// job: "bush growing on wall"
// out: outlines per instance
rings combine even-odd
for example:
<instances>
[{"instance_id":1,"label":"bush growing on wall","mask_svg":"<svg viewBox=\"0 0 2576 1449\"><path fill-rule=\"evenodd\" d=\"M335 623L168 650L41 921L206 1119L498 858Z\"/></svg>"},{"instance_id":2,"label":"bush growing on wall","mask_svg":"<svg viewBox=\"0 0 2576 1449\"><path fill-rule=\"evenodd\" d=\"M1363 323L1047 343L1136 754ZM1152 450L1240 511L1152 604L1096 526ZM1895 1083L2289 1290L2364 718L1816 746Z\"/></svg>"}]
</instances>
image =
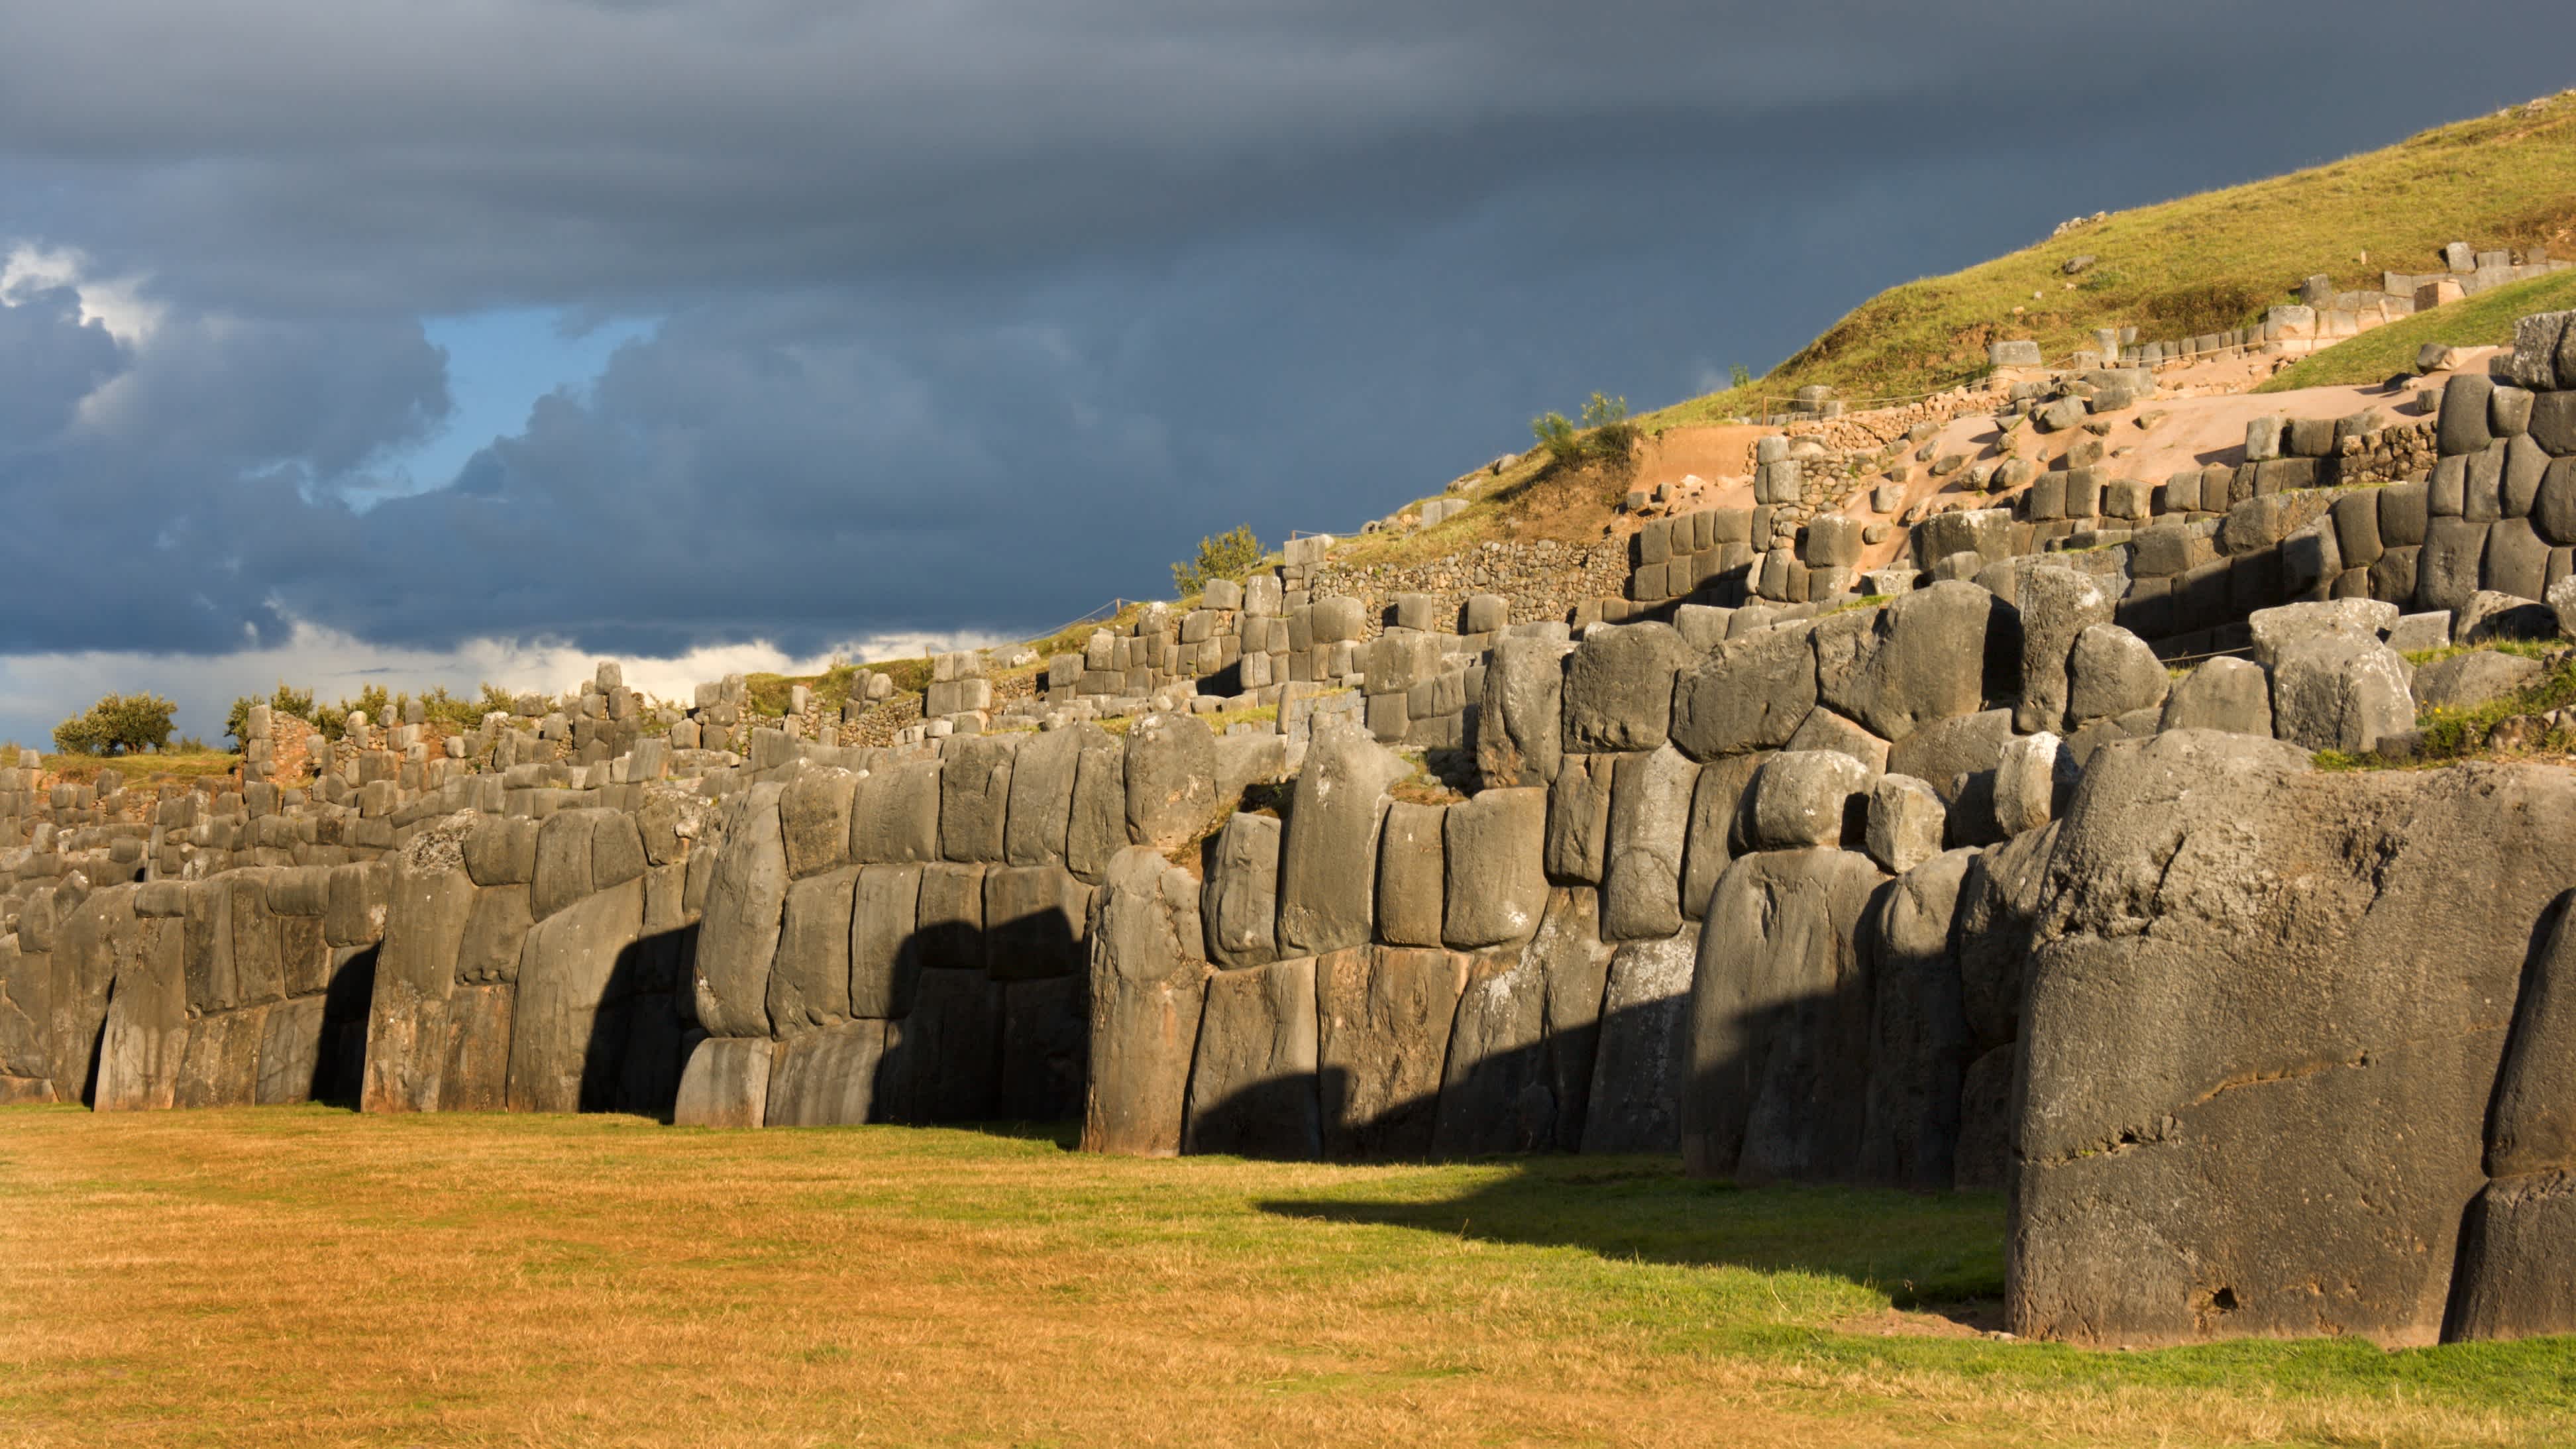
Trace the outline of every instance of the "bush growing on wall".
<instances>
[{"instance_id":1,"label":"bush growing on wall","mask_svg":"<svg viewBox=\"0 0 2576 1449\"><path fill-rule=\"evenodd\" d=\"M1616 465L1627 461L1642 433L1630 419L1625 397L1610 397L1596 391L1582 408L1580 425L1553 411L1532 420L1532 433L1555 465L1571 466L1590 461Z\"/></svg>"}]
</instances>

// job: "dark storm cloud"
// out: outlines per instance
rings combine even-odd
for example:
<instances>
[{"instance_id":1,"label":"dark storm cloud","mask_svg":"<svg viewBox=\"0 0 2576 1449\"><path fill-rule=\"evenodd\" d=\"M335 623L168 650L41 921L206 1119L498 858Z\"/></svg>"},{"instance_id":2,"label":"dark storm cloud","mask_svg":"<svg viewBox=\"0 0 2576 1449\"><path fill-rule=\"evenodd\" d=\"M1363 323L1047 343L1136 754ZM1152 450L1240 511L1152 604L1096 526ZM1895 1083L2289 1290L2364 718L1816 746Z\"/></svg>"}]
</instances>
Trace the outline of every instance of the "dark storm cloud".
<instances>
[{"instance_id":1,"label":"dark storm cloud","mask_svg":"<svg viewBox=\"0 0 2576 1449\"><path fill-rule=\"evenodd\" d=\"M0 487L16 509L0 583L0 648L227 648L294 615L409 644L542 632L639 652L762 635L796 647L907 625L1031 627L1165 583L1161 564L1218 528L1347 527L1522 439L1519 420L1603 386L1651 406L1735 362L1766 366L1875 288L2019 246L2057 220L2313 162L2558 86L2576 15L2559 7L2313 3L2155 5L1210 4L474 3L98 0L14 10L0 26L0 235L85 251L95 275L145 274L163 324L124 347L46 294L0 310ZM622 349L590 395L551 397L445 490L352 513L388 456L445 415L446 379L421 315L534 304L666 317L657 337Z\"/></svg>"}]
</instances>

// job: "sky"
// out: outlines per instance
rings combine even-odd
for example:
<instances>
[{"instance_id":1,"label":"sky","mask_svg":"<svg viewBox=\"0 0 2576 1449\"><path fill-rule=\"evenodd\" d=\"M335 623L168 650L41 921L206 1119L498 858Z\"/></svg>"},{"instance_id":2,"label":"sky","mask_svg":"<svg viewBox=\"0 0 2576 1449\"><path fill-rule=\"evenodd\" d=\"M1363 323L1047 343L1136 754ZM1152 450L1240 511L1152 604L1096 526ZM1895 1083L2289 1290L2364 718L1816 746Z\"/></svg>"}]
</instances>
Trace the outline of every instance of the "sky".
<instances>
[{"instance_id":1,"label":"sky","mask_svg":"<svg viewBox=\"0 0 2576 1449\"><path fill-rule=\"evenodd\" d=\"M2576 6L2540 3L2180 0L2149 7L1831 0L1803 4L1088 0L698 0L87 0L0 9L0 737L34 743L104 690L152 689L180 702L182 730L215 738L230 698L287 680L335 698L364 686L564 688L613 655L636 684L675 695L701 677L1032 636L1111 600L1168 594L1168 564L1224 529L1346 531L1527 440L1528 418L1605 390L1652 408L1778 361L1876 290L2027 245L2064 219L2274 174L2576 85Z\"/></svg>"}]
</instances>

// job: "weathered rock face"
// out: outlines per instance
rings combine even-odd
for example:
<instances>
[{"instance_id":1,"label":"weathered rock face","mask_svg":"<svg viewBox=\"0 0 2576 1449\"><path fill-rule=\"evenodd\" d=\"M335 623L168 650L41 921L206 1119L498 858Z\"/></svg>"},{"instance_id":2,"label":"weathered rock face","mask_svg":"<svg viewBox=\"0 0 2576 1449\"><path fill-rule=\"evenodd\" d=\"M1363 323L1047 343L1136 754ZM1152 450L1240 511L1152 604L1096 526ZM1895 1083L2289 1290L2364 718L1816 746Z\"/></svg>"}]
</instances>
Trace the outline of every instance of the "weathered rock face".
<instances>
[{"instance_id":1,"label":"weathered rock face","mask_svg":"<svg viewBox=\"0 0 2576 1449\"><path fill-rule=\"evenodd\" d=\"M772 1073L773 1042L767 1038L699 1038L690 1052L677 1091L673 1121L677 1126L747 1128L764 1126L768 1091Z\"/></svg>"},{"instance_id":2,"label":"weathered rock face","mask_svg":"<svg viewBox=\"0 0 2576 1449\"><path fill-rule=\"evenodd\" d=\"M1322 1150L1318 1072L1316 961L1297 958L1244 969L1217 972L1209 982L1188 1091L1188 1120L1182 1148L1187 1151L1301 1160L1318 1157Z\"/></svg>"},{"instance_id":3,"label":"weathered rock face","mask_svg":"<svg viewBox=\"0 0 2576 1449\"><path fill-rule=\"evenodd\" d=\"M1697 654L1669 624L1651 623L1594 627L1567 658L1563 691L1564 737L1570 749L1623 751L1651 749L1665 742L1673 711L1675 677Z\"/></svg>"},{"instance_id":4,"label":"weathered rock face","mask_svg":"<svg viewBox=\"0 0 2576 1449\"><path fill-rule=\"evenodd\" d=\"M1671 1152L1681 1137L1684 1102L1688 1094L1690 1002L1694 952L1693 936L1685 934L1664 940L1631 941L1619 946L1610 961L1582 1142L1585 1153Z\"/></svg>"},{"instance_id":5,"label":"weathered rock face","mask_svg":"<svg viewBox=\"0 0 2576 1449\"><path fill-rule=\"evenodd\" d=\"M1196 838L1215 815L1219 805L1216 795L1216 745L1205 722L1191 715L1155 714L1136 721L1127 738L1124 780L1128 839L1163 849Z\"/></svg>"},{"instance_id":6,"label":"weathered rock face","mask_svg":"<svg viewBox=\"0 0 2576 1449\"><path fill-rule=\"evenodd\" d=\"M1201 915L1209 933L1209 958L1221 967L1238 968L1263 964L1276 956L1276 919L1281 823L1275 816L1240 813L1231 816L1217 837L1202 894Z\"/></svg>"},{"instance_id":7,"label":"weathered rock face","mask_svg":"<svg viewBox=\"0 0 2576 1449\"><path fill-rule=\"evenodd\" d=\"M697 947L695 985L697 1020L712 1036L745 1038L767 1036L771 1028L766 1004L769 972L782 933L788 876L779 808L783 786L768 782L751 788L727 806L724 849L716 856Z\"/></svg>"},{"instance_id":8,"label":"weathered rock face","mask_svg":"<svg viewBox=\"0 0 2576 1449\"><path fill-rule=\"evenodd\" d=\"M1195 882L1148 847L1125 849L1112 860L1095 899L1092 921L1090 1070L1082 1142L1084 1150L1129 1155L1173 1155L1180 1146L1192 1052L1198 1036L1207 974Z\"/></svg>"},{"instance_id":9,"label":"weathered rock face","mask_svg":"<svg viewBox=\"0 0 2576 1449\"><path fill-rule=\"evenodd\" d=\"M2353 1333L2391 1344L2431 1342L2441 1331L2463 1213L2485 1185L2483 1131L2517 991L2553 901L2576 879L2576 780L2554 771L2475 765L2428 773L2314 774L2294 746L2182 731L2101 751L2092 763L2049 860L2029 987L2008 1308L2015 1331L2099 1343L2165 1343L2248 1334Z\"/></svg>"},{"instance_id":10,"label":"weathered rock face","mask_svg":"<svg viewBox=\"0 0 2576 1449\"><path fill-rule=\"evenodd\" d=\"M1514 635L1495 640L1486 668L1476 737L1479 771L1488 787L1545 785L1554 779L1562 756L1562 692L1565 656L1573 649L1569 642L1549 638Z\"/></svg>"},{"instance_id":11,"label":"weathered rock face","mask_svg":"<svg viewBox=\"0 0 2576 1449\"><path fill-rule=\"evenodd\" d=\"M1694 1173L1751 1180L1850 1178L1859 1166L1872 1031L1870 994L1859 957L1859 936L1872 894L1885 879L1862 854L1827 848L1766 852L1737 860L1719 881L1698 941L1698 967L1691 984L1688 1080L1682 1094L1685 1162Z\"/></svg>"},{"instance_id":12,"label":"weathered rock face","mask_svg":"<svg viewBox=\"0 0 2576 1449\"><path fill-rule=\"evenodd\" d=\"M1296 785L1281 850L1278 943L1283 952L1314 956L1368 942L1372 929L1378 836L1391 786L1410 772L1405 760L1357 731L1346 729L1323 733L1313 742Z\"/></svg>"},{"instance_id":13,"label":"weathered rock face","mask_svg":"<svg viewBox=\"0 0 2576 1449\"><path fill-rule=\"evenodd\" d=\"M1960 849L1941 854L1903 873L1875 896L1862 933L1863 971L1870 985L1872 1017L1866 1100L1856 1175L1863 1181L1918 1190L1943 1190L1953 1185L1960 1124L1960 1095L1970 1044L1953 935L1961 889L1976 850Z\"/></svg>"},{"instance_id":14,"label":"weathered rock face","mask_svg":"<svg viewBox=\"0 0 2576 1449\"><path fill-rule=\"evenodd\" d=\"M1468 957L1443 950L1367 946L1330 954L1317 961L1317 1006L1324 1142L1327 1155L1339 1159L1420 1158L1431 1151L1443 1062L1451 1027L1468 972Z\"/></svg>"},{"instance_id":15,"label":"weathered rock face","mask_svg":"<svg viewBox=\"0 0 2576 1449\"><path fill-rule=\"evenodd\" d=\"M1672 702L1671 742L1691 758L1704 761L1749 751L1782 748L1792 737L1818 702L1816 651L1806 628L1785 626L1766 629L1730 641L1679 678Z\"/></svg>"},{"instance_id":16,"label":"weathered rock face","mask_svg":"<svg viewBox=\"0 0 2576 1449\"><path fill-rule=\"evenodd\" d=\"M509 1030L509 1104L514 1110L565 1112L613 1108L628 1035L626 1009L634 993L634 949L642 922L642 881L633 879L612 889L593 893L538 923L529 934Z\"/></svg>"},{"instance_id":17,"label":"weathered rock face","mask_svg":"<svg viewBox=\"0 0 2576 1449\"><path fill-rule=\"evenodd\" d=\"M1975 713L1983 702L1989 621L1997 605L1994 595L1972 584L1948 580L1908 594L1880 609L1851 611L1822 620L1814 630L1819 698L1881 739L1897 742L1931 721Z\"/></svg>"},{"instance_id":18,"label":"weathered rock face","mask_svg":"<svg viewBox=\"0 0 2576 1449\"><path fill-rule=\"evenodd\" d=\"M419 836L392 857L386 889L385 944L377 967L367 1036L366 1073L360 1107L369 1112L436 1110L449 1041L446 1007L475 888L464 862L461 843L471 822L466 816L447 828Z\"/></svg>"},{"instance_id":19,"label":"weathered rock face","mask_svg":"<svg viewBox=\"0 0 2576 1449\"><path fill-rule=\"evenodd\" d=\"M1443 853L1445 902L1442 941L1452 948L1472 949L1512 944L1526 940L1537 930L1549 891L1543 868L1548 793L1534 786L1487 789L1468 802L1444 809Z\"/></svg>"}]
</instances>

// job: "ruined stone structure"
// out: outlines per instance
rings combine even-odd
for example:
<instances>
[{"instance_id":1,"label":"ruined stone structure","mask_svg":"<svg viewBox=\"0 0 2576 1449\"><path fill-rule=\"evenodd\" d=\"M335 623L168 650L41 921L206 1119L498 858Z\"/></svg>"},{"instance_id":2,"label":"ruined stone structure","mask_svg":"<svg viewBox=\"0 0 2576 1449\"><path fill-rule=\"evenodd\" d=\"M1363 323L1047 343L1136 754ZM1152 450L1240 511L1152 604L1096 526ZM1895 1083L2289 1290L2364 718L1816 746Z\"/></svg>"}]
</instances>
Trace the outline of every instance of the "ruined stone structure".
<instances>
[{"instance_id":1,"label":"ruined stone structure","mask_svg":"<svg viewBox=\"0 0 2576 1449\"><path fill-rule=\"evenodd\" d=\"M824 743L754 721L738 679L665 707L600 677L455 736L356 720L307 788L265 780L280 725L255 711L247 783L150 799L0 771L0 1095L125 1110L337 1099L374 1111L625 1110L727 1127L1076 1118L1090 1150L1369 1159L1535 1151L1679 1151L1694 1172L1732 1178L2012 1189L2010 1312L2015 1331L2106 1344L2331 1331L2402 1343L2576 1330L2569 1052L2576 785L2563 770L2486 763L2425 772L2319 770L2315 752L2405 754L2423 706L2482 702L2536 677L2541 660L2460 646L2576 626L2576 331L2563 314L2529 319L2497 374L2448 384L2425 479L2358 487L2339 468L2389 453L2385 429L2257 425L2246 463L2125 488L2072 463L2017 504L1920 520L1902 566L1855 577L1832 519L1771 541L1788 598L1751 585L1760 510L1662 520L1663 568L1695 583L1624 622L1513 620L1499 598L1317 594L1314 551L1050 661L1040 697L997 712L971 658L942 662L919 737L892 747ZM1246 700L1277 716L1215 732L1201 710Z\"/></svg>"}]
</instances>

